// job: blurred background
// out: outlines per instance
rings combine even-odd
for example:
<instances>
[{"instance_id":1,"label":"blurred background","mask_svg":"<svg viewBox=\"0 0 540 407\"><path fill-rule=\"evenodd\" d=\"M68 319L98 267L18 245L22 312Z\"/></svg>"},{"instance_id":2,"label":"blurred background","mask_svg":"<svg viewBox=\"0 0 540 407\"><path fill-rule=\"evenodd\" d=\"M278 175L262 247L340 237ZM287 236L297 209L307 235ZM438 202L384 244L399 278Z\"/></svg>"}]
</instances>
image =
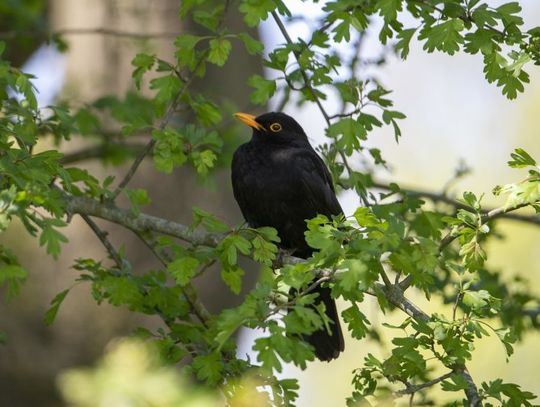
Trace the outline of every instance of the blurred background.
<instances>
[{"instance_id":1,"label":"blurred background","mask_svg":"<svg viewBox=\"0 0 540 407\"><path fill-rule=\"evenodd\" d=\"M370 135L369 145L381 149L391 169L379 174L380 179L397 182L403 187L440 192L462 161L471 168L471 173L457 183L452 191L456 196L467 190L486 194L484 204L499 205L505 203L491 195L494 185L515 182L520 175L505 165L513 148L522 147L534 157L540 158L537 121L540 108L540 76L538 70L530 69L531 83L516 101L508 101L495 86L484 81L480 56L427 54L415 43L406 62L390 56L387 63L372 72L391 90L396 109L408 115L401 125L403 136L397 145L390 128L384 128ZM172 59L172 41L178 32L197 30L191 24L178 22L178 0L26 0L0 2L0 39L7 42L6 58L36 76L42 106L64 99L76 106L86 104L103 95L123 96L133 88L130 61L138 50L152 50L165 59ZM7 334L6 343L0 347L0 406L66 406L57 385L70 369L94 364L113 338L127 335L137 326L157 327L159 321L131 314L124 309L95 304L86 285L77 285L64 302L54 324L48 328L43 322L43 316L55 294L74 283L77 273L70 268L76 257L106 258L99 241L76 217L67 230L69 241L58 261L54 261L15 224L0 237L3 243L14 248L30 275L19 296L0 305L0 330ZM134 179L132 187L146 187L152 200L147 212L181 222L190 222L192 205L212 211L230 224L240 223L241 217L232 198L228 170L221 171L214 186L208 189L201 186L189 170L177 169L171 177L156 173L151 164L146 162ZM341 405L351 391L350 372L361 365L366 354L384 355L385 348L368 341L359 342L348 340L345 354L330 364L313 362L304 373L289 366L281 375L300 378L300 406ZM469 370L477 382L500 377L523 386L527 390L540 394L540 334L528 334L507 364L496 337L479 341ZM491 243L489 264L502 271L504 276L522 275L532 282L540 280L539 256L540 228L504 221L505 238ZM238 47L234 47L232 56L223 69L209 74L210 79L196 85L204 91L233 98L239 110L258 114L261 109L250 105L246 79L250 74L263 72L260 59L248 56ZM111 234L114 245L124 245L135 269L147 270L157 266L147 251L129 233L100 222ZM212 311L235 305L240 301L224 287L217 274L209 272L199 284L203 299ZM292 105L285 110L296 117L316 145L324 140L324 120L314 105L295 109ZM309 18L287 24L293 40L309 33L309 19L317 17L322 6L292 1L287 2L294 14ZM64 31L69 50L62 54L44 41L46 36L29 35L15 39L10 33L21 30L46 33ZM119 31L164 35L151 39L136 39L100 33L73 33L74 29L112 28ZM521 0L526 27L536 25L540 17L540 3L536 0ZM384 317L368 297L362 309L375 324L402 320L400 313ZM270 20L257 32L268 47L284 41ZM364 58L377 58L382 52L375 33L367 34L361 53ZM88 161L83 164L98 177L113 172L122 175L126 168L104 168L97 162ZM242 332L239 337L241 354L248 354L255 332ZM344 194L340 199L347 214L351 214L359 203L353 194ZM444 306L426 302L422 296L411 292L412 298L428 311L444 311ZM230 13L229 25L236 31L246 31L240 16ZM256 270L246 274L245 288L256 280ZM331 98L324 103L331 110L336 101ZM531 283L531 288L540 294L540 287ZM393 332L384 330L389 339Z\"/></svg>"}]
</instances>

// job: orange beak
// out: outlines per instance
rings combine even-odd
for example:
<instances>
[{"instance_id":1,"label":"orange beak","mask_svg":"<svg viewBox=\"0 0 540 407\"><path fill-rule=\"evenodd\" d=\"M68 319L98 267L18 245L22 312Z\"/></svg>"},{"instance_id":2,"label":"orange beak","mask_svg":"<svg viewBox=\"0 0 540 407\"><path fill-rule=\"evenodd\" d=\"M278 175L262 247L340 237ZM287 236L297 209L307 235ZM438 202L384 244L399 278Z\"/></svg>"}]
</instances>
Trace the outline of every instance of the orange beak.
<instances>
[{"instance_id":1,"label":"orange beak","mask_svg":"<svg viewBox=\"0 0 540 407\"><path fill-rule=\"evenodd\" d=\"M237 112L233 116L243 123L255 129L260 130L266 131L266 129L261 124L256 121L256 117L250 114Z\"/></svg>"}]
</instances>

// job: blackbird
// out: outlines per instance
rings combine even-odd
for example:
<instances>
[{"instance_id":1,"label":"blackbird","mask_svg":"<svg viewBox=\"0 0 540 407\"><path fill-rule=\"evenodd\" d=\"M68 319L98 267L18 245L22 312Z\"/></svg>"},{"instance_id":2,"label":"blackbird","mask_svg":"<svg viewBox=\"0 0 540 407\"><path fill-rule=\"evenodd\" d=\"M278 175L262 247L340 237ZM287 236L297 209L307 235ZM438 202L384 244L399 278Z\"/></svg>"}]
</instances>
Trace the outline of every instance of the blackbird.
<instances>
[{"instance_id":1,"label":"blackbird","mask_svg":"<svg viewBox=\"0 0 540 407\"><path fill-rule=\"evenodd\" d=\"M232 184L235 198L247 223L254 228L268 226L276 229L281 240L280 247L292 252L296 257L307 258L314 252L305 241L306 221L320 214L330 217L343 214L342 209L337 199L329 171L322 160L311 146L305 132L295 119L281 112L270 112L257 117L244 113L236 113L235 117L245 124L253 128L253 133L250 141L240 146L234 154L232 162ZM319 294L314 304L324 303L327 315L331 321L330 332L323 328L305 336L305 340L313 346L318 360L329 361L338 357L339 353L344 350L344 340L341 330L335 302L331 297L329 288L318 286L312 291Z\"/></svg>"}]
</instances>

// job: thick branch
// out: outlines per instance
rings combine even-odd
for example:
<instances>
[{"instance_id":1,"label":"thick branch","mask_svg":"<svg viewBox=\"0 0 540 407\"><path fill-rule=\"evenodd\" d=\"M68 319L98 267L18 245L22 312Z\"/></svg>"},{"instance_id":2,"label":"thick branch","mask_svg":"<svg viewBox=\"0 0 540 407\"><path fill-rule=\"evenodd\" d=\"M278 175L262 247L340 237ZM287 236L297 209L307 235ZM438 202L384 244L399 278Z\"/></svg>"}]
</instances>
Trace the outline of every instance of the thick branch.
<instances>
[{"instance_id":1,"label":"thick branch","mask_svg":"<svg viewBox=\"0 0 540 407\"><path fill-rule=\"evenodd\" d=\"M141 213L135 217L132 212L128 210L116 207L116 205L101 203L95 200L84 197L77 197L66 194L66 209L69 214L84 214L100 218L123 226L136 232L142 232L151 231L175 237L195 245L203 245L212 247L216 246L220 239L220 235L214 235L191 229L187 226L168 220Z\"/></svg>"},{"instance_id":2,"label":"thick branch","mask_svg":"<svg viewBox=\"0 0 540 407\"><path fill-rule=\"evenodd\" d=\"M82 161L93 159L101 158L114 151L120 149L131 154L141 153L144 149L145 145L141 143L128 143L106 142L98 145L86 147L76 151L64 154L64 155L60 161L62 165L67 165Z\"/></svg>"},{"instance_id":3,"label":"thick branch","mask_svg":"<svg viewBox=\"0 0 540 407\"><path fill-rule=\"evenodd\" d=\"M16 30L0 32L0 40L8 40L21 37L26 38L50 39L61 36L70 35L100 35L124 38L129 38L142 40L155 39L167 39L176 37L179 33L175 32L160 32L152 33L134 32L101 27L94 28L68 28L57 30L52 32L42 31L18 31Z\"/></svg>"}]
</instances>

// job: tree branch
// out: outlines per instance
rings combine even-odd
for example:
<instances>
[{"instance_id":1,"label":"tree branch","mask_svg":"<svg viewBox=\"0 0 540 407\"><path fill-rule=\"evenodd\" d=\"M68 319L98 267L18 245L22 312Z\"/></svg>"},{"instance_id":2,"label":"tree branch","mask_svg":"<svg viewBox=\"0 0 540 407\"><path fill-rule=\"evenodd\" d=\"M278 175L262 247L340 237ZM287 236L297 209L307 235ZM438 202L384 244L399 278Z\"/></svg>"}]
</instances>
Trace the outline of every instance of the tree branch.
<instances>
[{"instance_id":1,"label":"tree branch","mask_svg":"<svg viewBox=\"0 0 540 407\"><path fill-rule=\"evenodd\" d=\"M299 70L304 80L305 86L309 91L313 99L317 105L323 116L328 126L330 125L330 118L328 114L322 105L322 104L311 85L310 80L306 72L299 66ZM277 12L272 11L272 15L274 19L286 41L290 45L294 44L287 31ZM299 57L298 53L293 50L293 53L298 63L300 64Z\"/></svg>"},{"instance_id":2,"label":"tree branch","mask_svg":"<svg viewBox=\"0 0 540 407\"><path fill-rule=\"evenodd\" d=\"M101 203L95 200L84 197L79 197L65 194L66 211L71 214L84 214L100 218L123 226L135 232L143 232L152 231L174 237L197 246L202 245L211 247L215 247L223 236L203 232L191 229L187 226L165 219L142 213L135 217L131 211L121 208L109 203Z\"/></svg>"},{"instance_id":3,"label":"tree branch","mask_svg":"<svg viewBox=\"0 0 540 407\"><path fill-rule=\"evenodd\" d=\"M399 396L410 394L413 394L425 388L430 387L434 385L451 377L454 373L453 371L445 374L441 376L427 382L421 384L415 385L408 384L405 389L400 390L394 393Z\"/></svg>"},{"instance_id":4,"label":"tree branch","mask_svg":"<svg viewBox=\"0 0 540 407\"><path fill-rule=\"evenodd\" d=\"M130 153L133 154L141 153L146 146L141 143L131 143L105 142L105 143L93 146L86 147L76 151L64 154L60 161L61 164L66 165L72 164L78 162L92 159L101 158L105 156L116 149L121 149Z\"/></svg>"},{"instance_id":5,"label":"tree branch","mask_svg":"<svg viewBox=\"0 0 540 407\"><path fill-rule=\"evenodd\" d=\"M513 207L509 207L509 208L505 206L493 209L486 213L481 216L481 224L484 224L491 220L502 216L508 213L532 205L528 203L523 203ZM439 251L443 250L452 242L459 236L457 235L448 234L440 241Z\"/></svg>"},{"instance_id":6,"label":"tree branch","mask_svg":"<svg viewBox=\"0 0 540 407\"><path fill-rule=\"evenodd\" d=\"M28 30L24 31L13 30L0 32L0 40L8 40L21 37L26 38L34 38L51 40L53 38L66 35L100 35L123 38L129 38L142 40L155 39L167 39L176 37L179 32L163 32L149 33L125 31L103 27L98 27L94 28L70 28L60 29L52 32L46 31L32 31Z\"/></svg>"},{"instance_id":7,"label":"tree branch","mask_svg":"<svg viewBox=\"0 0 540 407\"><path fill-rule=\"evenodd\" d=\"M299 66L298 70L299 70L304 80L305 87L310 93L312 98L316 103L326 122L327 126L331 125L331 117L326 111L311 84L310 79L305 70L301 67L299 54L293 49L293 54ZM272 11L272 15L287 43L287 44L292 45L294 44L277 12ZM338 150L338 154L339 154L345 167L350 175L352 175L353 171L349 164L347 159L343 151ZM360 194L360 197L364 203L365 207L370 205L364 194Z\"/></svg>"},{"instance_id":8,"label":"tree branch","mask_svg":"<svg viewBox=\"0 0 540 407\"><path fill-rule=\"evenodd\" d=\"M406 313L413 318L419 321L427 322L430 320L430 316L405 297L402 290L399 285L393 285L389 287L379 283L376 283L376 288L382 292L387 300L392 304ZM482 406L482 401L479 395L477 387L465 365L461 364L457 364L451 367L454 373L460 375L468 383L468 387L465 389L465 393L471 407L476 407Z\"/></svg>"},{"instance_id":9,"label":"tree branch","mask_svg":"<svg viewBox=\"0 0 540 407\"><path fill-rule=\"evenodd\" d=\"M208 327L208 321L211 317L211 315L207 310L199 299L197 294L192 284L184 285L181 290L192 311L206 328ZM147 238L140 232L135 232L138 238L145 244L164 267L167 268L168 264L173 260L165 253L159 253L156 243L151 239Z\"/></svg>"},{"instance_id":10,"label":"tree branch","mask_svg":"<svg viewBox=\"0 0 540 407\"><path fill-rule=\"evenodd\" d=\"M403 188L400 184L400 191L407 194L415 196L424 197L434 202L442 202L450 205L457 209L471 210L471 207L457 200L447 196L446 194L408 187ZM510 213L503 213L497 217L533 224L540 226L540 216L526 215ZM381 189L389 191L393 190L390 184L375 181L371 186L374 188ZM486 214L495 209L493 208L486 208L484 210Z\"/></svg>"},{"instance_id":11,"label":"tree branch","mask_svg":"<svg viewBox=\"0 0 540 407\"><path fill-rule=\"evenodd\" d=\"M132 164L130 168L118 186L113 192L111 196L111 200L114 201L119 194L120 194L130 181L136 172L138 168L144 159L153 149L156 142L155 139L151 139L145 147L143 151L139 154ZM195 78L195 75L193 72L189 79L185 81L184 85L180 91L176 95L167 110L158 127L159 131L165 129L172 117L180 100ZM207 53L205 51L201 56L196 66L192 71L195 72L206 57Z\"/></svg>"},{"instance_id":12,"label":"tree branch","mask_svg":"<svg viewBox=\"0 0 540 407\"><path fill-rule=\"evenodd\" d=\"M109 254L111 258L116 264L119 270L124 270L125 266L125 261L116 250L107 237L108 233L103 231L87 214L79 214L88 225L101 242L106 249Z\"/></svg>"},{"instance_id":13,"label":"tree branch","mask_svg":"<svg viewBox=\"0 0 540 407\"><path fill-rule=\"evenodd\" d=\"M509 219L517 219L509 217L511 212L532 205L530 204L521 204L514 207L507 208L503 206L504 207L495 208L490 210L482 216L482 224L484 224L491 220L496 218L505 217ZM439 245L439 252L441 252L451 243L459 236L455 235L449 233L442 239ZM401 290L405 291L412 283L412 276L410 275L398 283ZM540 220L540 216L537 216L535 220ZM471 208L467 206L465 207L470 210Z\"/></svg>"}]
</instances>

